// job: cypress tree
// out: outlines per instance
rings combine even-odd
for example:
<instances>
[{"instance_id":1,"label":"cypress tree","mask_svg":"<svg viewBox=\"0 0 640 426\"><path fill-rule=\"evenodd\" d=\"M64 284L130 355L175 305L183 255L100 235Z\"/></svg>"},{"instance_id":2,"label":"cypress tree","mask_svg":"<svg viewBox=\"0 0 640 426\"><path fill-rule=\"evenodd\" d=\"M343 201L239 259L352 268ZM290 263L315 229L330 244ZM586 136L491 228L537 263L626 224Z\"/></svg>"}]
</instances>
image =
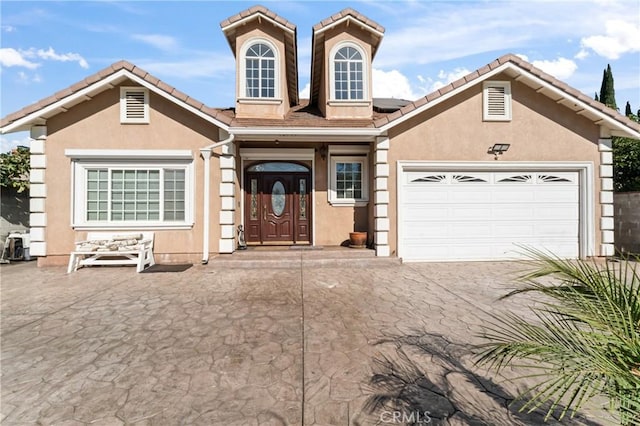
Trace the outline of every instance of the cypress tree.
<instances>
[{"instance_id":1,"label":"cypress tree","mask_svg":"<svg viewBox=\"0 0 640 426\"><path fill-rule=\"evenodd\" d=\"M603 72L603 78L601 86L600 97L600 101L611 108L618 110L615 99L614 81L610 65L609 63L606 68Z\"/></svg>"},{"instance_id":2,"label":"cypress tree","mask_svg":"<svg viewBox=\"0 0 640 426\"><path fill-rule=\"evenodd\" d=\"M595 93L595 100L598 101L599 101L599 98L598 93Z\"/></svg>"},{"instance_id":3,"label":"cypress tree","mask_svg":"<svg viewBox=\"0 0 640 426\"><path fill-rule=\"evenodd\" d=\"M632 111L631 106L628 100L625 107L625 116L629 116L632 115Z\"/></svg>"},{"instance_id":4,"label":"cypress tree","mask_svg":"<svg viewBox=\"0 0 640 426\"><path fill-rule=\"evenodd\" d=\"M604 102L604 101L606 90L607 74L606 70L607 69L603 70L603 74L600 91L599 100L600 102Z\"/></svg>"}]
</instances>

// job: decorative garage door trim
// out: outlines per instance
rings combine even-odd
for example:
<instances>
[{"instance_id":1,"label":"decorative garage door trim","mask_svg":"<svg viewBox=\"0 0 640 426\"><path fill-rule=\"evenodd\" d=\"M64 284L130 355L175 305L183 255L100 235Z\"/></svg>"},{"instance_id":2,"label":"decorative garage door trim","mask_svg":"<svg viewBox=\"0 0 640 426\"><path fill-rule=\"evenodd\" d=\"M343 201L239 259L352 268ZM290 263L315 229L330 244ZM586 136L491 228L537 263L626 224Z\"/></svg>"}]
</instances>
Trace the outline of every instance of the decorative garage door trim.
<instances>
[{"instance_id":1,"label":"decorative garage door trim","mask_svg":"<svg viewBox=\"0 0 640 426\"><path fill-rule=\"evenodd\" d=\"M398 196L396 229L397 233L397 252L405 261L418 260L414 252L413 259L404 259L408 253L403 234L403 207L406 187L428 187L441 192L446 186L459 191L466 187L470 189L490 186L498 191L503 187L508 192L509 188L535 192L548 187L551 192L553 187L577 187L578 205L578 249L580 257L595 256L595 209L593 164L589 162L481 162L441 162L397 161L397 192Z\"/></svg>"}]
</instances>

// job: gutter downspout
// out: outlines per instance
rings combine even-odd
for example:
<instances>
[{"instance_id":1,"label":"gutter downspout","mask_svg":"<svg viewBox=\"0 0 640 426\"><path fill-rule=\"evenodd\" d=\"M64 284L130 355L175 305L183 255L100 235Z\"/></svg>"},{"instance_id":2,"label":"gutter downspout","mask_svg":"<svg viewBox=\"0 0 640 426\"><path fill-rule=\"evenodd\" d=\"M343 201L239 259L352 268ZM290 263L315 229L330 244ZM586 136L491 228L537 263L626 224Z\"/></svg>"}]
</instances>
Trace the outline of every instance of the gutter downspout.
<instances>
[{"instance_id":1,"label":"gutter downspout","mask_svg":"<svg viewBox=\"0 0 640 426\"><path fill-rule=\"evenodd\" d=\"M204 182L203 189L204 193L203 200L204 204L203 213L203 247L202 264L207 264L209 260L209 243L210 221L210 159L214 149L221 146L228 144L234 141L236 135L232 134L229 137L221 141L200 149L200 152L204 159Z\"/></svg>"}]
</instances>

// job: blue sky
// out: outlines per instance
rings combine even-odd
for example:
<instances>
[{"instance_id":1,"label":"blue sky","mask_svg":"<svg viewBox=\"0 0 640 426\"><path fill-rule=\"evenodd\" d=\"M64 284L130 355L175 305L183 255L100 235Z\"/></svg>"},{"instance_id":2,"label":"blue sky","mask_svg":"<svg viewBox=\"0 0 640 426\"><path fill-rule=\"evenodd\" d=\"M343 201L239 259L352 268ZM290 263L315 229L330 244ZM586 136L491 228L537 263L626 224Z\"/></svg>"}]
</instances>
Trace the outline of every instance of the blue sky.
<instances>
[{"instance_id":1,"label":"blue sky","mask_svg":"<svg viewBox=\"0 0 640 426\"><path fill-rule=\"evenodd\" d=\"M265 1L259 2L298 26L299 87L303 96L307 93L310 70L311 30L314 24L347 7L352 7L385 27L385 36L374 62L374 96L413 99L426 94L508 53L517 54L590 96L599 91L603 70L609 62L613 69L618 107L623 111L626 101L630 101L634 112L640 109L640 0L550 1L386 1L366 0L345 2L331 1ZM0 2L0 115L4 116L69 86L121 59L126 59L209 106L225 107L234 105L234 57L218 25L222 20L258 3L238 1L5 1ZM28 134L18 133L1 136L1 151L17 144L26 144Z\"/></svg>"}]
</instances>

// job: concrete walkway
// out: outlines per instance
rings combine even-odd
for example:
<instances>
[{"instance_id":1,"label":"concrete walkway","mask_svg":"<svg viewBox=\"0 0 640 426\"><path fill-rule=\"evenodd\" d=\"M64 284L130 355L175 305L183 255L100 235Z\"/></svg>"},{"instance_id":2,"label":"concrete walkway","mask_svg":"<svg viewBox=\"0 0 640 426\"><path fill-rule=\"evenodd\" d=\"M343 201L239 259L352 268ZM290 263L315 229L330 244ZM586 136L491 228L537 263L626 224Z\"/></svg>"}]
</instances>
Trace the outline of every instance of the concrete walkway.
<instances>
[{"instance_id":1,"label":"concrete walkway","mask_svg":"<svg viewBox=\"0 0 640 426\"><path fill-rule=\"evenodd\" d=\"M542 416L522 414L506 407L519 386L473 366L471 345L480 341L475 335L490 313L508 308L523 311L525 298L497 302L496 298L513 287L510 275L522 268L516 263L418 264L396 265L371 263L306 265L301 257L277 268L234 269L225 264L160 269L166 271L136 274L132 268L86 268L67 276L63 268L36 268L32 262L1 267L1 421L3 425L45 424L50 425L302 425L439 424L540 424ZM578 419L562 424L604 424L600 413L591 410ZM397 394L403 388L400 398L387 399L385 395ZM405 406L404 417L392 407Z\"/></svg>"}]
</instances>

